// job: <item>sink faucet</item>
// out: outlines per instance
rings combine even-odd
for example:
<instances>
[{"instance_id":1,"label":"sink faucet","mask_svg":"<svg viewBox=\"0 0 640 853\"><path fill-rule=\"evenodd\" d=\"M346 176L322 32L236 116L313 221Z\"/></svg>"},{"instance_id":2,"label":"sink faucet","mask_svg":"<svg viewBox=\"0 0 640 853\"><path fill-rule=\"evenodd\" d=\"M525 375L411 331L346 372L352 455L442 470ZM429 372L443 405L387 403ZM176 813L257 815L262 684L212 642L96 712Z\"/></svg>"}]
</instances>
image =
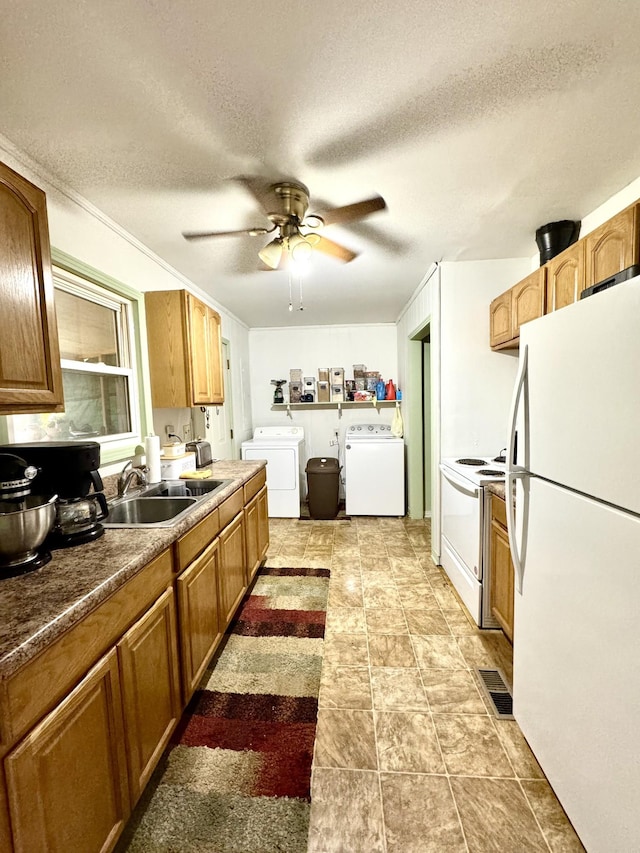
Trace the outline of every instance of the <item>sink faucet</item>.
<instances>
[{"instance_id":1,"label":"sink faucet","mask_svg":"<svg viewBox=\"0 0 640 853\"><path fill-rule=\"evenodd\" d=\"M148 469L144 468L132 467L132 463L130 459L125 465L119 476L118 483L118 497L124 497L129 489L134 478L138 479L138 485L142 487L147 485L147 478L146 473Z\"/></svg>"}]
</instances>

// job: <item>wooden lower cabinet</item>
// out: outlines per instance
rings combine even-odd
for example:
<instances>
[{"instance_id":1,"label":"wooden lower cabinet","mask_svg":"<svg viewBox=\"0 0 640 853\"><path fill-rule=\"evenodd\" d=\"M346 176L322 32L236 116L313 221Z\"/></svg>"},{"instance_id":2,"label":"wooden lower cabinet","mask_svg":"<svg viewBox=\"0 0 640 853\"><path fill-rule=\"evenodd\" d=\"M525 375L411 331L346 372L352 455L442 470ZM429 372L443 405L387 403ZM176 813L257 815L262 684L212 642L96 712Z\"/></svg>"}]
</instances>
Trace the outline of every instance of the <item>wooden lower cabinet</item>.
<instances>
[{"instance_id":1,"label":"wooden lower cabinet","mask_svg":"<svg viewBox=\"0 0 640 853\"><path fill-rule=\"evenodd\" d=\"M264 470L250 482L249 497L240 488L175 543L174 548L160 554L103 603L10 678L0 691L0 776L0 853L107 853L113 849L131 811L147 783L180 718L181 712L196 688L246 590L249 574L254 574L268 548L269 534ZM246 523L250 528L251 568L248 562Z\"/></svg>"},{"instance_id":2,"label":"wooden lower cabinet","mask_svg":"<svg viewBox=\"0 0 640 853\"><path fill-rule=\"evenodd\" d=\"M499 623L508 639L513 643L514 611L514 569L511 557L506 521L505 502L493 494L491 501L490 552L490 597L492 614Z\"/></svg>"},{"instance_id":3,"label":"wooden lower cabinet","mask_svg":"<svg viewBox=\"0 0 640 853\"><path fill-rule=\"evenodd\" d=\"M112 649L90 671L80 683L5 759L14 847L15 853L68 853L72 851L95 853L111 850L130 812L130 800L127 777L117 653Z\"/></svg>"},{"instance_id":4,"label":"wooden lower cabinet","mask_svg":"<svg viewBox=\"0 0 640 853\"><path fill-rule=\"evenodd\" d=\"M141 619L133 625L117 645L120 662L131 801L134 805L148 781L181 715L181 702L174 592L171 588L166 590Z\"/></svg>"},{"instance_id":5,"label":"wooden lower cabinet","mask_svg":"<svg viewBox=\"0 0 640 853\"><path fill-rule=\"evenodd\" d=\"M260 491L247 505L245 509L246 541L247 558L246 562L247 568L247 584L251 583L257 572L268 550L269 537L267 491L266 485Z\"/></svg>"},{"instance_id":6,"label":"wooden lower cabinet","mask_svg":"<svg viewBox=\"0 0 640 853\"><path fill-rule=\"evenodd\" d=\"M246 558L245 547L245 521L243 509L221 533L219 538L220 546L219 590L220 602L220 612L225 629L229 623L247 588L245 564Z\"/></svg>"},{"instance_id":7,"label":"wooden lower cabinet","mask_svg":"<svg viewBox=\"0 0 640 853\"><path fill-rule=\"evenodd\" d=\"M217 537L197 559L193 561L177 579L178 604L181 629L180 635L182 670L183 704L186 705L196 688L202 675L223 635L224 627L220 618L218 602L219 542Z\"/></svg>"}]
</instances>

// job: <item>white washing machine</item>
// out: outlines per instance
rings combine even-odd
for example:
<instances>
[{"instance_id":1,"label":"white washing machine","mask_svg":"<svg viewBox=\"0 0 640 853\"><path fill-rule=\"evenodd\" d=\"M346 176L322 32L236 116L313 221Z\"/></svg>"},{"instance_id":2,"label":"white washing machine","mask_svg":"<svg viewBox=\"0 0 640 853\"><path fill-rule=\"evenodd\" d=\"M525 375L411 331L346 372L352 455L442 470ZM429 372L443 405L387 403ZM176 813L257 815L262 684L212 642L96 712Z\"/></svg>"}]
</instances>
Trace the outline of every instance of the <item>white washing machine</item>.
<instances>
[{"instance_id":1,"label":"white washing machine","mask_svg":"<svg viewBox=\"0 0 640 853\"><path fill-rule=\"evenodd\" d=\"M345 436L345 509L347 515L405 516L404 440L392 435L390 424L355 424L348 427Z\"/></svg>"},{"instance_id":2,"label":"white washing machine","mask_svg":"<svg viewBox=\"0 0 640 853\"><path fill-rule=\"evenodd\" d=\"M304 443L304 428L297 426L267 426L255 428L252 439L243 442L241 446L241 457L246 460L267 459L266 482L268 493L268 511L270 517L300 518L301 490L301 456Z\"/></svg>"}]
</instances>

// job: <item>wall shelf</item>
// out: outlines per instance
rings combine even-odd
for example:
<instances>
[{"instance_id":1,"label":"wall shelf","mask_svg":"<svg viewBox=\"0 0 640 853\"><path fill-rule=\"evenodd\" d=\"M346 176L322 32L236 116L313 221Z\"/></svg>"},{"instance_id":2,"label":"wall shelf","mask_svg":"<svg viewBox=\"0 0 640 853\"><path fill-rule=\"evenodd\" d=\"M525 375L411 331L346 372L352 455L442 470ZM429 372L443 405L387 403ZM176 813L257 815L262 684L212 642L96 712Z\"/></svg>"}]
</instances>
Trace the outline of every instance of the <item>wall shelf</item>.
<instances>
[{"instance_id":1,"label":"wall shelf","mask_svg":"<svg viewBox=\"0 0 640 853\"><path fill-rule=\"evenodd\" d=\"M364 408L373 409L381 407L387 407L400 406L402 401L396 400L379 400L375 401L357 401L298 403L273 403L270 410L274 411L285 410L290 417L291 415L291 410L333 409L337 409L340 418L343 408L355 409L358 408Z\"/></svg>"}]
</instances>

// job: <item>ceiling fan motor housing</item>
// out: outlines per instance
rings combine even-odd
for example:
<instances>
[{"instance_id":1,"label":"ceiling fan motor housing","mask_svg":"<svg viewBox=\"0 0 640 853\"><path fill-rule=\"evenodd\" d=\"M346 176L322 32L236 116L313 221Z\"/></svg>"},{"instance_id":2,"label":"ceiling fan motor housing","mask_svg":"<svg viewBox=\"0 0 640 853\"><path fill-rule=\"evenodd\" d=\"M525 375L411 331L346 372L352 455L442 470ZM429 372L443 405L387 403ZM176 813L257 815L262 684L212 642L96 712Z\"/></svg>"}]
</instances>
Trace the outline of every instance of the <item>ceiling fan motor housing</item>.
<instances>
[{"instance_id":1,"label":"ceiling fan motor housing","mask_svg":"<svg viewBox=\"0 0 640 853\"><path fill-rule=\"evenodd\" d=\"M295 222L301 223L306 213L309 203L309 192L306 186L300 183L290 182L282 182L270 186L270 192L274 198L269 200L269 207L268 218L275 224L281 226Z\"/></svg>"}]
</instances>

